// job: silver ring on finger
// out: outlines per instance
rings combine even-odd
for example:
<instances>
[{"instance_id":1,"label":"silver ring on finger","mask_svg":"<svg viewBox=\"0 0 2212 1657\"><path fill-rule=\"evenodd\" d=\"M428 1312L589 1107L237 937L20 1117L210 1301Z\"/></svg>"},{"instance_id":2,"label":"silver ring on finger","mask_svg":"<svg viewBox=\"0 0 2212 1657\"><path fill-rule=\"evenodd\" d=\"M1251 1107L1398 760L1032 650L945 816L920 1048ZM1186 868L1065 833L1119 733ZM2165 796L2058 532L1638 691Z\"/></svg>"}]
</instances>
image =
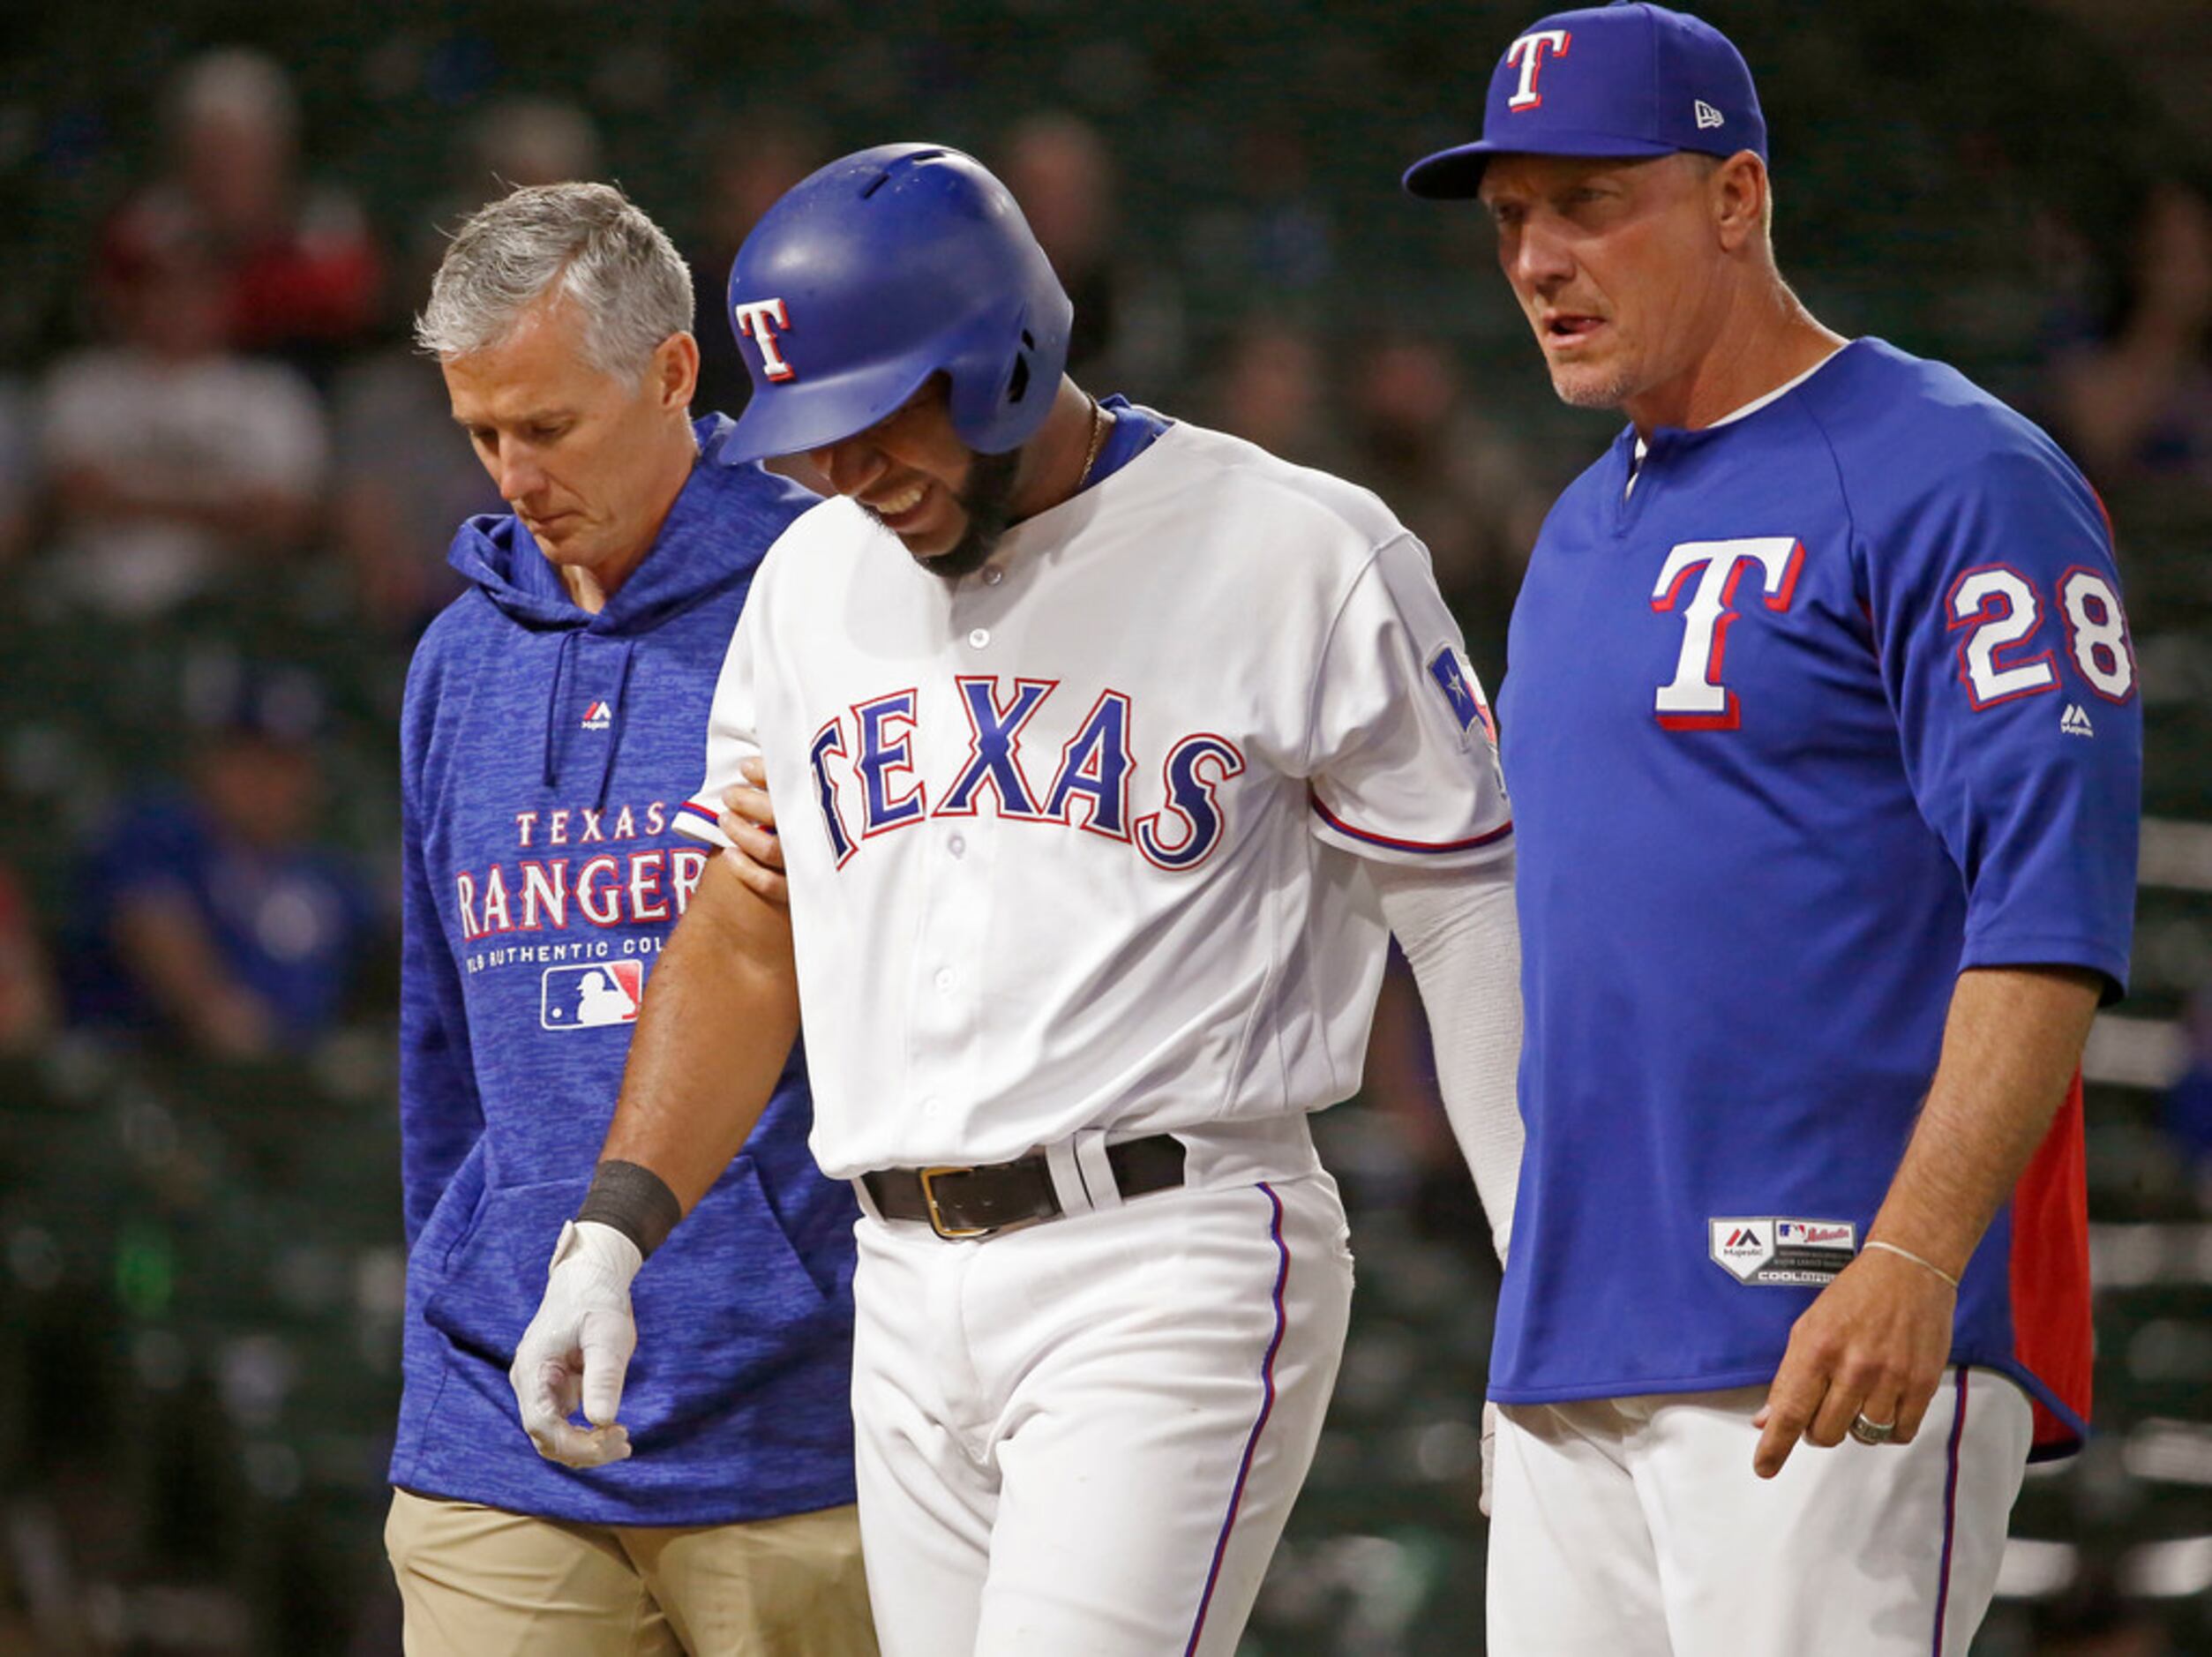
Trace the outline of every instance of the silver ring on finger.
<instances>
[{"instance_id":1,"label":"silver ring on finger","mask_svg":"<svg viewBox=\"0 0 2212 1657\"><path fill-rule=\"evenodd\" d=\"M1893 1440L1896 1429L1896 1421L1876 1422L1862 1412L1856 1415L1848 1428L1849 1436L1856 1441L1865 1445L1879 1445Z\"/></svg>"}]
</instances>

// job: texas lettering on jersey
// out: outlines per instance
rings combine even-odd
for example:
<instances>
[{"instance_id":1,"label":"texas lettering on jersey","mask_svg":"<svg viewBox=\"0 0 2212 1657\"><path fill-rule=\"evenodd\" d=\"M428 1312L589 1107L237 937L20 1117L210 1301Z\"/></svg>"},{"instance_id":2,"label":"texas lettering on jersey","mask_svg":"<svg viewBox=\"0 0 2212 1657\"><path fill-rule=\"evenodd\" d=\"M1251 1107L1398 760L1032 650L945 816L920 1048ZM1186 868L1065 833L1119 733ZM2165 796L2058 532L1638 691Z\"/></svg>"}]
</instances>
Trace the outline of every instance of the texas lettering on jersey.
<instances>
[{"instance_id":1,"label":"texas lettering on jersey","mask_svg":"<svg viewBox=\"0 0 2212 1657\"><path fill-rule=\"evenodd\" d=\"M807 750L816 806L840 870L873 838L932 818L976 816L986 805L1000 818L1055 824L1127 843L1156 867L1174 873L1197 867L1220 843L1228 827L1219 789L1246 769L1245 758L1232 740L1206 731L1183 735L1168 748L1158 768L1158 808L1136 814L1132 804L1137 764L1132 747L1133 705L1130 696L1109 687L1098 694L1073 735L1054 755L1024 741L1025 728L1049 700L1067 694L1060 680L963 675L943 690L902 689L858 702L816 731ZM931 780L916 776L912 756L915 734L925 719L964 718L969 749L958 773Z\"/></svg>"}]
</instances>

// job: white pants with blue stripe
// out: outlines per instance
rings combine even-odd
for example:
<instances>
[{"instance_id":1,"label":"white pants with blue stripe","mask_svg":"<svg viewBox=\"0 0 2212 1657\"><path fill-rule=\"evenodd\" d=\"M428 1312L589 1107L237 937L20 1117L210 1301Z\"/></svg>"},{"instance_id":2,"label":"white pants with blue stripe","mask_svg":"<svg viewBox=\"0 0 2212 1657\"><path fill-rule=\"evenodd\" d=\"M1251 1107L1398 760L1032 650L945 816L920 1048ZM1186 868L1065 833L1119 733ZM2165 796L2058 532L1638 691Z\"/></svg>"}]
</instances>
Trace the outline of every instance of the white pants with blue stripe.
<instances>
[{"instance_id":1,"label":"white pants with blue stripe","mask_svg":"<svg viewBox=\"0 0 2212 1657\"><path fill-rule=\"evenodd\" d=\"M1315 1449L1342 1352L1353 1282L1345 1219L1334 1182L1323 1173L1166 1192L979 1241L946 1242L919 1224L859 1221L854 1389L861 1534L875 1620L885 1657L1152 1657L1233 1653Z\"/></svg>"},{"instance_id":2,"label":"white pants with blue stripe","mask_svg":"<svg viewBox=\"0 0 2212 1657\"><path fill-rule=\"evenodd\" d=\"M1707 1657L1707 1653L1788 1653L1790 1657L1963 1657L1993 1595L2011 1509L2021 1484L2032 1432L2031 1408L2019 1386L1994 1371L1954 1368L1946 1373L1911 1445L1797 1445L1776 1479L1763 1482L1751 1470L1764 1388L1503 1408L1496 1442L1487 1595L1491 1657Z\"/></svg>"}]
</instances>

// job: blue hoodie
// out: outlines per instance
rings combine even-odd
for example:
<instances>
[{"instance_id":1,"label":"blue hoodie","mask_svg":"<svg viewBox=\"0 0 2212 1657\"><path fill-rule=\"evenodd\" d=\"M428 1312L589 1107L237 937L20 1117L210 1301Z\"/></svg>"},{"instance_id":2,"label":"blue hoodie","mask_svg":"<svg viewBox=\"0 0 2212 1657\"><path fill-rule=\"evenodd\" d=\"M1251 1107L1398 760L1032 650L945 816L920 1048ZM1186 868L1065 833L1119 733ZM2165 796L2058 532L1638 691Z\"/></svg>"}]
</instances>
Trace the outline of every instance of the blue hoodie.
<instances>
[{"instance_id":1,"label":"blue hoodie","mask_svg":"<svg viewBox=\"0 0 2212 1657\"><path fill-rule=\"evenodd\" d=\"M643 980L705 867L705 851L672 831L673 814L696 784L712 691L751 578L769 544L814 498L757 468L721 460L731 423L716 416L696 423L701 454L647 558L596 617L575 604L528 532L509 514L472 519L454 539L449 560L474 585L430 626L411 664L401 723L405 885L400 1100L409 1267L402 1402L390 1479L410 1490L560 1519L598 1524L697 1525L766 1518L854 1500L850 1394L854 1201L849 1188L821 1178L806 1149L811 1108L797 1052L746 1149L635 1280L640 1344L623 1399L634 1458L598 1471L574 1471L541 1458L521 1428L506 1374L517 1340L538 1305L557 1233L579 1205L611 1116Z\"/></svg>"}]
</instances>

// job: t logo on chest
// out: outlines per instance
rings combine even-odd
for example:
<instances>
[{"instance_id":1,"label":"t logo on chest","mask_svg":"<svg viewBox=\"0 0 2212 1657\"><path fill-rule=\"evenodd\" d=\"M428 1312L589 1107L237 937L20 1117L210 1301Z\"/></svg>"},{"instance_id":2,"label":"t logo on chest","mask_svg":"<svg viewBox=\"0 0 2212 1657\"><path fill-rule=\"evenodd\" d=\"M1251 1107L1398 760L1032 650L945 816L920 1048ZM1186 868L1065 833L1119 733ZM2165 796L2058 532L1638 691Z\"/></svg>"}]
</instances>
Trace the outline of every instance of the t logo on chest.
<instances>
[{"instance_id":1,"label":"t logo on chest","mask_svg":"<svg viewBox=\"0 0 2212 1657\"><path fill-rule=\"evenodd\" d=\"M843 869L865 842L932 818L978 816L987 796L996 817L1073 828L1130 845L1156 867L1173 872L1196 868L1218 847L1229 826L1219 788L1247 768L1241 754L1229 739L1209 732L1186 736L1173 746L1162 763L1162 806L1142 815L1132 815L1132 699L1120 691L1103 690L1058 754L1050 785L1039 791L1024 760L1024 732L1061 682L1018 678L1009 693L996 676L960 676L952 694L930 707L956 706L964 719L968 751L958 773L935 790L915 774L912 742L926 715L919 687L859 701L816 731L807 751L814 795L837 866ZM856 802L859 832L851 830L851 806Z\"/></svg>"},{"instance_id":2,"label":"t logo on chest","mask_svg":"<svg viewBox=\"0 0 2212 1657\"><path fill-rule=\"evenodd\" d=\"M1778 613L1788 610L1803 559L1803 543L1784 536L1683 543L1670 549L1653 592L1652 609L1661 613L1676 611L1691 574L1701 571L1683 613L1684 634L1674 679L1655 693L1655 716L1668 730L1736 730L1741 725L1738 697L1723 682L1727 634L1736 618L1737 585L1747 570L1758 571L1766 609Z\"/></svg>"}]
</instances>

